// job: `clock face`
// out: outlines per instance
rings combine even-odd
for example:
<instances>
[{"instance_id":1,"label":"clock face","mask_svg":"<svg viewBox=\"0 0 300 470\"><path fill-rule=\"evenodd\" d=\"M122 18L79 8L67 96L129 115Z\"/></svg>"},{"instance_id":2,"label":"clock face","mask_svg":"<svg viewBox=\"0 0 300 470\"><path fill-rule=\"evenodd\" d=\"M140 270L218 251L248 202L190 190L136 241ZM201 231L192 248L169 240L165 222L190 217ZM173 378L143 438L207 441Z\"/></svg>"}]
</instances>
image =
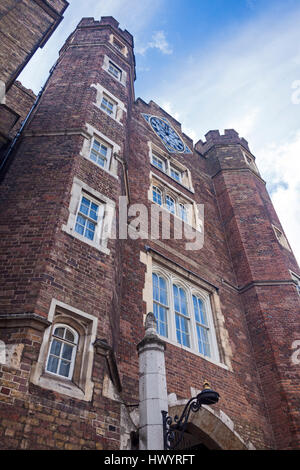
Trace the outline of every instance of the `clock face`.
<instances>
[{"instance_id":1,"label":"clock face","mask_svg":"<svg viewBox=\"0 0 300 470\"><path fill-rule=\"evenodd\" d=\"M171 126L163 120L157 117L150 117L150 124L156 133L161 139L164 143L167 148L169 147L175 151L180 152L184 151L185 146L181 139Z\"/></svg>"},{"instance_id":2,"label":"clock face","mask_svg":"<svg viewBox=\"0 0 300 470\"><path fill-rule=\"evenodd\" d=\"M143 113L143 116L155 132L160 138L169 152L174 153L192 153L177 133L171 126L167 120L167 119L149 115Z\"/></svg>"}]
</instances>

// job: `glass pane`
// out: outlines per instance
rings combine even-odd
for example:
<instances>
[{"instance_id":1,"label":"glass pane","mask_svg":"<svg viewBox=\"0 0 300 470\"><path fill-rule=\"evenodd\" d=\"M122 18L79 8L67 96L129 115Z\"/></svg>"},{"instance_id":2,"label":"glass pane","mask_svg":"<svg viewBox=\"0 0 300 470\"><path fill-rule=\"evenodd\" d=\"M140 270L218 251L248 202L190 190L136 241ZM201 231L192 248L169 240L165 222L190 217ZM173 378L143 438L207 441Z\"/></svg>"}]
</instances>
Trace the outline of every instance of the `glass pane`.
<instances>
[{"instance_id":1,"label":"glass pane","mask_svg":"<svg viewBox=\"0 0 300 470\"><path fill-rule=\"evenodd\" d=\"M59 327L55 329L54 334L56 336L63 338L64 336L64 334L65 328Z\"/></svg>"},{"instance_id":2,"label":"glass pane","mask_svg":"<svg viewBox=\"0 0 300 470\"><path fill-rule=\"evenodd\" d=\"M75 342L74 336L72 332L70 330L66 329L65 339L69 340L67 341Z\"/></svg>"},{"instance_id":3,"label":"glass pane","mask_svg":"<svg viewBox=\"0 0 300 470\"><path fill-rule=\"evenodd\" d=\"M102 158L99 156L98 157L97 161L98 165L100 165L101 167L105 167L106 160Z\"/></svg>"},{"instance_id":4,"label":"glass pane","mask_svg":"<svg viewBox=\"0 0 300 470\"><path fill-rule=\"evenodd\" d=\"M202 324L207 325L208 325L207 318L207 317L204 306L203 302L199 299L198 298L200 312Z\"/></svg>"},{"instance_id":5,"label":"glass pane","mask_svg":"<svg viewBox=\"0 0 300 470\"><path fill-rule=\"evenodd\" d=\"M95 162L97 162L97 155L95 151L93 149L90 154L91 161L92 160Z\"/></svg>"},{"instance_id":6,"label":"glass pane","mask_svg":"<svg viewBox=\"0 0 300 470\"><path fill-rule=\"evenodd\" d=\"M77 216L77 223L80 225L85 226L86 222L86 219L82 216L79 214Z\"/></svg>"},{"instance_id":7,"label":"glass pane","mask_svg":"<svg viewBox=\"0 0 300 470\"><path fill-rule=\"evenodd\" d=\"M89 239L89 240L93 240L94 238L94 232L90 230L87 229L85 233L85 237Z\"/></svg>"},{"instance_id":8,"label":"glass pane","mask_svg":"<svg viewBox=\"0 0 300 470\"><path fill-rule=\"evenodd\" d=\"M189 336L187 334L183 334L182 337L182 344L187 347L190 347L190 343Z\"/></svg>"},{"instance_id":9,"label":"glass pane","mask_svg":"<svg viewBox=\"0 0 300 470\"><path fill-rule=\"evenodd\" d=\"M175 285L173 285L174 302L174 307L175 311L180 312L179 294L179 290L177 286Z\"/></svg>"},{"instance_id":10,"label":"glass pane","mask_svg":"<svg viewBox=\"0 0 300 470\"><path fill-rule=\"evenodd\" d=\"M70 366L70 362L62 361L61 362L59 370L59 375L66 377L70 376L69 375Z\"/></svg>"},{"instance_id":11,"label":"glass pane","mask_svg":"<svg viewBox=\"0 0 300 470\"><path fill-rule=\"evenodd\" d=\"M106 147L102 144L101 146L100 153L105 157L107 156L108 148Z\"/></svg>"},{"instance_id":12,"label":"glass pane","mask_svg":"<svg viewBox=\"0 0 300 470\"><path fill-rule=\"evenodd\" d=\"M92 222L91 221L87 221L87 229L94 232L95 230L96 225Z\"/></svg>"},{"instance_id":13,"label":"glass pane","mask_svg":"<svg viewBox=\"0 0 300 470\"><path fill-rule=\"evenodd\" d=\"M158 324L159 317L158 319L159 305L154 302L153 305L153 310L154 310L153 312L156 318Z\"/></svg>"},{"instance_id":14,"label":"glass pane","mask_svg":"<svg viewBox=\"0 0 300 470\"><path fill-rule=\"evenodd\" d=\"M88 215L90 203L90 201L84 197L83 196L80 208L80 212L84 214L84 215Z\"/></svg>"},{"instance_id":15,"label":"glass pane","mask_svg":"<svg viewBox=\"0 0 300 470\"><path fill-rule=\"evenodd\" d=\"M76 223L75 227L75 231L80 234L83 235L84 231L84 227L81 225L77 223Z\"/></svg>"},{"instance_id":16,"label":"glass pane","mask_svg":"<svg viewBox=\"0 0 300 470\"><path fill-rule=\"evenodd\" d=\"M96 140L94 140L93 145L93 147L98 153L100 148L100 143Z\"/></svg>"},{"instance_id":17,"label":"glass pane","mask_svg":"<svg viewBox=\"0 0 300 470\"><path fill-rule=\"evenodd\" d=\"M93 203L91 203L90 211L89 216L96 221L97 221L97 217L98 209L99 206L97 204Z\"/></svg>"},{"instance_id":18,"label":"glass pane","mask_svg":"<svg viewBox=\"0 0 300 470\"><path fill-rule=\"evenodd\" d=\"M159 307L159 320L164 323L166 322L166 309L164 307L160 306Z\"/></svg>"},{"instance_id":19,"label":"glass pane","mask_svg":"<svg viewBox=\"0 0 300 470\"><path fill-rule=\"evenodd\" d=\"M66 344L63 345L62 358L64 359L71 360L73 348L73 346Z\"/></svg>"},{"instance_id":20,"label":"glass pane","mask_svg":"<svg viewBox=\"0 0 300 470\"><path fill-rule=\"evenodd\" d=\"M198 325L196 325L198 341L198 349L200 354L204 354L203 345L201 335L200 328L202 328Z\"/></svg>"},{"instance_id":21,"label":"glass pane","mask_svg":"<svg viewBox=\"0 0 300 470\"><path fill-rule=\"evenodd\" d=\"M160 324L159 334L162 336L167 337L168 337L167 332L167 325L165 324Z\"/></svg>"},{"instance_id":22,"label":"glass pane","mask_svg":"<svg viewBox=\"0 0 300 470\"><path fill-rule=\"evenodd\" d=\"M167 298L167 292L166 281L162 278L160 276L159 280L160 296L160 302L165 305L169 304L168 303Z\"/></svg>"},{"instance_id":23,"label":"glass pane","mask_svg":"<svg viewBox=\"0 0 300 470\"><path fill-rule=\"evenodd\" d=\"M181 330L186 333L188 333L188 320L186 318L182 317L181 316L180 327L181 325Z\"/></svg>"},{"instance_id":24,"label":"glass pane","mask_svg":"<svg viewBox=\"0 0 300 470\"><path fill-rule=\"evenodd\" d=\"M158 287L154 285L153 288L153 300L158 301L159 301L159 291Z\"/></svg>"},{"instance_id":25,"label":"glass pane","mask_svg":"<svg viewBox=\"0 0 300 470\"><path fill-rule=\"evenodd\" d=\"M61 348L62 344L61 342L55 339L54 338L51 345L50 354L52 354L58 356L60 355Z\"/></svg>"},{"instance_id":26,"label":"glass pane","mask_svg":"<svg viewBox=\"0 0 300 470\"><path fill-rule=\"evenodd\" d=\"M193 295L193 302L195 318L196 322L200 322L200 319L198 306L198 302L197 298Z\"/></svg>"},{"instance_id":27,"label":"glass pane","mask_svg":"<svg viewBox=\"0 0 300 470\"><path fill-rule=\"evenodd\" d=\"M57 371L59 359L58 358L53 356L49 356L48 362L46 370L52 372L52 373L56 373Z\"/></svg>"},{"instance_id":28,"label":"glass pane","mask_svg":"<svg viewBox=\"0 0 300 470\"><path fill-rule=\"evenodd\" d=\"M187 302L186 295L185 291L181 288L180 289L180 300L181 310L180 310L184 315L188 315L187 306Z\"/></svg>"},{"instance_id":29,"label":"glass pane","mask_svg":"<svg viewBox=\"0 0 300 470\"><path fill-rule=\"evenodd\" d=\"M204 355L208 357L212 356L211 355L210 349L210 345L208 343L204 343Z\"/></svg>"},{"instance_id":30,"label":"glass pane","mask_svg":"<svg viewBox=\"0 0 300 470\"><path fill-rule=\"evenodd\" d=\"M181 178L180 177L180 173L175 170L171 168L171 177L176 180L180 182Z\"/></svg>"}]
</instances>

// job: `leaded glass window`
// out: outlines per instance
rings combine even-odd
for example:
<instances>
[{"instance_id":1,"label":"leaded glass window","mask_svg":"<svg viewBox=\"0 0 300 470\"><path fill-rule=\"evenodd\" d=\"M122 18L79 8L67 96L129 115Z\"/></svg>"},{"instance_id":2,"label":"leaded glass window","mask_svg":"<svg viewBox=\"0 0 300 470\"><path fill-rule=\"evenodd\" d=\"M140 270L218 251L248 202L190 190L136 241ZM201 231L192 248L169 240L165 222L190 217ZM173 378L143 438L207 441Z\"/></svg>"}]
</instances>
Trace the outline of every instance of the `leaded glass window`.
<instances>
[{"instance_id":1,"label":"leaded glass window","mask_svg":"<svg viewBox=\"0 0 300 470\"><path fill-rule=\"evenodd\" d=\"M81 235L89 239L90 240L94 240L97 225L98 221L99 205L94 202L86 197L82 195L81 203L78 212L75 227L75 231Z\"/></svg>"},{"instance_id":2,"label":"leaded glass window","mask_svg":"<svg viewBox=\"0 0 300 470\"><path fill-rule=\"evenodd\" d=\"M210 334L207 316L205 309L204 303L200 298L193 295L193 305L196 325L198 345L199 353L209 357L211 356L210 338Z\"/></svg>"},{"instance_id":3,"label":"leaded glass window","mask_svg":"<svg viewBox=\"0 0 300 470\"><path fill-rule=\"evenodd\" d=\"M56 375L70 379L72 378L78 340L78 334L72 329L64 325L57 325L54 330L51 341L47 362L46 371Z\"/></svg>"},{"instance_id":4,"label":"leaded glass window","mask_svg":"<svg viewBox=\"0 0 300 470\"><path fill-rule=\"evenodd\" d=\"M173 286L174 306L175 315L176 331L177 342L185 346L190 347L190 340L189 321L190 321L188 309L186 292L183 288L178 286L174 284Z\"/></svg>"},{"instance_id":5,"label":"leaded glass window","mask_svg":"<svg viewBox=\"0 0 300 470\"><path fill-rule=\"evenodd\" d=\"M165 279L157 274L153 274L153 304L154 314L156 318L157 322L157 331L161 336L168 337L168 299L167 284Z\"/></svg>"}]
</instances>

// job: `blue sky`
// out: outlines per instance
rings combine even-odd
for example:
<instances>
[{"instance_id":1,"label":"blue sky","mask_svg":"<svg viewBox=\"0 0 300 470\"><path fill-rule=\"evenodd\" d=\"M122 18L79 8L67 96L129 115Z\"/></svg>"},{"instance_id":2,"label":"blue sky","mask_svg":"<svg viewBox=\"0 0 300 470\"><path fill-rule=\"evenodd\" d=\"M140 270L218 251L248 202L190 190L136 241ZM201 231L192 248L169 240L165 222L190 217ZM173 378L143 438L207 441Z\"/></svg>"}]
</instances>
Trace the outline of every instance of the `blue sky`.
<instances>
[{"instance_id":1,"label":"blue sky","mask_svg":"<svg viewBox=\"0 0 300 470\"><path fill-rule=\"evenodd\" d=\"M58 51L82 17L114 16L119 22L121 27L134 34L137 71L137 79L135 84L136 96L148 101L152 99L182 123L183 131L196 141L200 139L211 129L234 128L249 141L250 147L257 159L257 164L269 190L274 205L296 257L300 260L299 234L300 228L299 200L300 191L300 0L87 0L70 0L70 5L65 14L65 18L45 47L37 52L19 78L26 87L31 88L37 93L46 79L49 71L58 56Z\"/></svg>"}]
</instances>

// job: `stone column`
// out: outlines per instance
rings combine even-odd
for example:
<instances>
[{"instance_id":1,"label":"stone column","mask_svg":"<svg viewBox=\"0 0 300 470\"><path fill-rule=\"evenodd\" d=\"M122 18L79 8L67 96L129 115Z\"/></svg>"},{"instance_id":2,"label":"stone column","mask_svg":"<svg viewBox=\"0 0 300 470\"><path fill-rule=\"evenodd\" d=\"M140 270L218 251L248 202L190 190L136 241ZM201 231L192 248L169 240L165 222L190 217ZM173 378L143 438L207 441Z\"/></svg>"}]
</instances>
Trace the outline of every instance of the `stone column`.
<instances>
[{"instance_id":1,"label":"stone column","mask_svg":"<svg viewBox=\"0 0 300 470\"><path fill-rule=\"evenodd\" d=\"M164 341L160 339L156 331L156 320L154 314L151 312L147 314L145 328L145 335L143 339L137 346L139 357L139 392L140 402L139 406L140 412L140 428L139 432L140 440L140 450L163 450L162 410L168 410L167 388L166 383L165 360L164 353L166 346Z\"/></svg>"}]
</instances>

